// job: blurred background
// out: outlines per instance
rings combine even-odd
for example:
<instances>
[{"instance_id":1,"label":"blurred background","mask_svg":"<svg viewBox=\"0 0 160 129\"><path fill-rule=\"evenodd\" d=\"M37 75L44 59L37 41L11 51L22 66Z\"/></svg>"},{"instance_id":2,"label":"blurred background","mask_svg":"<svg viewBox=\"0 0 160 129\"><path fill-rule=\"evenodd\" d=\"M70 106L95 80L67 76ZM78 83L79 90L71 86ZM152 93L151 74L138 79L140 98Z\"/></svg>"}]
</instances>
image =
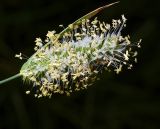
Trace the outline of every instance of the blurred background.
<instances>
[{"instance_id":1,"label":"blurred background","mask_svg":"<svg viewBox=\"0 0 160 129\"><path fill-rule=\"evenodd\" d=\"M160 29L160 13L159 8L160 2L155 0L150 1L148 0L121 0L120 4L114 6L104 10L97 16L110 24L112 19L117 19L121 18L121 14L124 14L128 20L127 23L127 27L123 32L123 34L130 34L132 42L135 42L142 38L142 48L138 50L139 52L138 59L138 63L134 65L133 70L123 70L118 76L113 72L104 72L100 76L101 79L88 89L73 93L70 97L63 95L53 95L51 99L46 98L36 99L33 94L29 95L24 94L27 86L21 79L17 79L0 86L0 129L160 129L160 56L160 43L159 39ZM65 27L66 26L87 13L99 7L115 1L107 0L5 0L0 2L0 80L18 73L21 67L26 60L20 60L15 58L14 55L20 52L29 57L34 53L34 45L35 38L40 37L44 39L48 31L56 30L59 33L62 29L57 26L62 23Z\"/></svg>"}]
</instances>

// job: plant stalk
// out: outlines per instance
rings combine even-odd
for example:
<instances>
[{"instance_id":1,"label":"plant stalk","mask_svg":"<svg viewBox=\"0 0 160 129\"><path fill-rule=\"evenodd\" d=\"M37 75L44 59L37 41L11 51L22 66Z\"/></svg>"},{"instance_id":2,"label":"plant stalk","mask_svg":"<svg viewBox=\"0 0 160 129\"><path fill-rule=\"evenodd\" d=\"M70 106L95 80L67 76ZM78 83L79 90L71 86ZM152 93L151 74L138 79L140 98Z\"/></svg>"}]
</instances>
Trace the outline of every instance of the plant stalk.
<instances>
[{"instance_id":1,"label":"plant stalk","mask_svg":"<svg viewBox=\"0 0 160 129\"><path fill-rule=\"evenodd\" d=\"M0 80L0 85L10 81L15 79L21 76L21 74L19 73L15 75L1 81Z\"/></svg>"}]
</instances>

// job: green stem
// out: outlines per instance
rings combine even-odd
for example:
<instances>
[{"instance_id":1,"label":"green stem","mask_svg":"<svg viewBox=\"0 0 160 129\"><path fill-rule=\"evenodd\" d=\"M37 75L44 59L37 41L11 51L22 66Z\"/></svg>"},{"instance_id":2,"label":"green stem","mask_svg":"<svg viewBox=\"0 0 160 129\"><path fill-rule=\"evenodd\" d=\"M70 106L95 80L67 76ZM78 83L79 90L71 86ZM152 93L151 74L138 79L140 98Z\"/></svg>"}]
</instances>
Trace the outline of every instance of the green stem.
<instances>
[{"instance_id":1,"label":"green stem","mask_svg":"<svg viewBox=\"0 0 160 129\"><path fill-rule=\"evenodd\" d=\"M1 81L0 82L0 86L2 84L10 81L21 76L19 72L18 74L15 75Z\"/></svg>"}]
</instances>

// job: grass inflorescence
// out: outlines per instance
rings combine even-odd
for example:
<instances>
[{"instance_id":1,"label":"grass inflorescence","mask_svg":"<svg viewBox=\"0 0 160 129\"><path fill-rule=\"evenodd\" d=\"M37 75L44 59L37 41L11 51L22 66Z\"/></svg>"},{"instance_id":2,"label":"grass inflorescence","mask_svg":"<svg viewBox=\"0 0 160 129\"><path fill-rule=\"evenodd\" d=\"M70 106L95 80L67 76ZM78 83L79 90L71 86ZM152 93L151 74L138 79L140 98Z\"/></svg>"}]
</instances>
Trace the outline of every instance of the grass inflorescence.
<instances>
[{"instance_id":1,"label":"grass inflorescence","mask_svg":"<svg viewBox=\"0 0 160 129\"><path fill-rule=\"evenodd\" d=\"M20 73L24 79L32 82L36 90L35 97L49 96L50 97L53 93L57 93L70 95L71 92L80 90L81 89L85 89L96 80L97 75L100 70L114 70L118 74L122 69L123 65L126 65L131 70L130 58L134 57L135 61L136 59L137 52L132 51L133 46L139 46L139 41L137 45L131 43L128 36L123 37L121 34L122 29L126 26L126 19L123 14L121 20L112 20L112 24L101 22L96 18L93 20L83 19L79 25L73 26L71 31L65 32L62 37L55 41L57 36L56 31L50 31L47 33L45 41L43 41L39 38L36 39L35 51L39 51L35 55L30 58L30 62L21 69ZM49 45L44 47L44 44L49 44ZM28 90L27 93L31 93Z\"/></svg>"},{"instance_id":2,"label":"grass inflorescence","mask_svg":"<svg viewBox=\"0 0 160 129\"><path fill-rule=\"evenodd\" d=\"M22 76L24 81L28 82L33 84L33 90L26 91L26 94L30 94L31 91L34 91L35 97L45 97L43 96L51 97L55 93L70 95L74 91L78 91L82 89L85 89L97 80L97 74L101 71L105 70L110 71L114 71L118 74L122 69L126 65L128 69L132 69L132 61L137 62L137 51L133 51L135 47L140 47L140 40L136 43L131 43L129 36L124 36L121 34L122 30L126 25L127 19L122 14L121 19L115 20L113 19L111 24L99 21L97 17L93 19L90 18L102 10L118 2L116 2L111 4L103 6L87 14L71 24L61 32L59 34L55 31L48 31L46 38L44 41L40 38L36 38L35 43L35 52L27 61L21 68L20 73L10 79ZM20 54L16 55L19 59L23 59L21 52ZM3 81L5 82L9 80Z\"/></svg>"}]
</instances>

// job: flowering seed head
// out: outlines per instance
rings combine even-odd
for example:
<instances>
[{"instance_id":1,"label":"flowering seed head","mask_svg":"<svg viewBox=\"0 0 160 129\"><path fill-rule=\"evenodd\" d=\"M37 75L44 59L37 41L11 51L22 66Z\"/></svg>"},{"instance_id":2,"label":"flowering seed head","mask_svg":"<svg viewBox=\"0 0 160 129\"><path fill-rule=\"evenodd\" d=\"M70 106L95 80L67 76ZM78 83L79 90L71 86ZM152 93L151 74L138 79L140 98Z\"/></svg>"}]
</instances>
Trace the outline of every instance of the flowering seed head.
<instances>
[{"instance_id":1,"label":"flowering seed head","mask_svg":"<svg viewBox=\"0 0 160 129\"><path fill-rule=\"evenodd\" d=\"M51 96L53 93L57 93L70 95L71 92L80 90L85 89L90 85L96 80L96 75L103 69L116 71L117 75L121 71L123 66L126 65L131 70L130 58L133 57L137 61L136 57L137 53L132 50L133 46L137 46L137 44L132 44L129 39L129 36L123 37L121 34L122 29L125 27L126 19L123 14L121 20L113 20L111 25L100 21L96 17L92 22L88 19L83 19L80 25L70 25L71 30L64 33L62 37L55 41L57 35L55 31L49 31L46 38L45 43L39 38L36 39L36 43L35 50L37 51L23 66L20 72L21 76L22 74L25 81L26 80L33 83L33 86L35 90L35 97ZM25 93L30 94L30 90ZM42 45L46 43L50 45ZM138 44L139 47L139 41Z\"/></svg>"}]
</instances>

